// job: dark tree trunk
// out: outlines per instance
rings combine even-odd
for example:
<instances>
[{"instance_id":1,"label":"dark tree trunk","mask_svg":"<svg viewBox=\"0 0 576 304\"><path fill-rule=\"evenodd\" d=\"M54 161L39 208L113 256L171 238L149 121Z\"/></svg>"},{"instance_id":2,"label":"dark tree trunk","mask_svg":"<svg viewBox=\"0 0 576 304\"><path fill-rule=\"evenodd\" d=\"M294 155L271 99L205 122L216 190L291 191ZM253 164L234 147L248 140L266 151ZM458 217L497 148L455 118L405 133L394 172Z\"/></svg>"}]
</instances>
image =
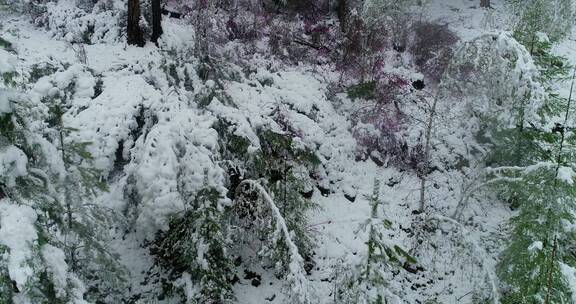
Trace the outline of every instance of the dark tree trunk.
<instances>
[{"instance_id":1,"label":"dark tree trunk","mask_svg":"<svg viewBox=\"0 0 576 304\"><path fill-rule=\"evenodd\" d=\"M348 11L348 7L347 0L338 0L337 14L340 23L340 27L342 32L346 32L347 24Z\"/></svg>"},{"instance_id":2,"label":"dark tree trunk","mask_svg":"<svg viewBox=\"0 0 576 304\"><path fill-rule=\"evenodd\" d=\"M127 30L127 43L132 45L136 45L141 47L145 44L139 23L140 17L140 5L139 0L128 0L128 7Z\"/></svg>"},{"instance_id":3,"label":"dark tree trunk","mask_svg":"<svg viewBox=\"0 0 576 304\"><path fill-rule=\"evenodd\" d=\"M486 8L490 8L491 6L490 0L480 0L480 7Z\"/></svg>"},{"instance_id":4,"label":"dark tree trunk","mask_svg":"<svg viewBox=\"0 0 576 304\"><path fill-rule=\"evenodd\" d=\"M156 44L157 44L158 38L162 35L163 31L161 25L161 23L162 13L160 0L152 0L152 6L151 4L152 12L152 33L151 40Z\"/></svg>"}]
</instances>

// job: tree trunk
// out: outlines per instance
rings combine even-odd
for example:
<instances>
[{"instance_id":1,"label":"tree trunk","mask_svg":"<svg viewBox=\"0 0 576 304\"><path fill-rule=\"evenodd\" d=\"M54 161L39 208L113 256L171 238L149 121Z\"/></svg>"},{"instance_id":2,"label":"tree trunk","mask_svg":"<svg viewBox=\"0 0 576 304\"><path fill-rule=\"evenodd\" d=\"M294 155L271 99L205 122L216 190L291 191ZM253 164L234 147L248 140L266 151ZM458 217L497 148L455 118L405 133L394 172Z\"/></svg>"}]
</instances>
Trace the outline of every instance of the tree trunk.
<instances>
[{"instance_id":1,"label":"tree trunk","mask_svg":"<svg viewBox=\"0 0 576 304\"><path fill-rule=\"evenodd\" d=\"M128 7L127 30L127 43L131 45L136 45L142 47L145 45L143 37L140 27L139 23L140 19L140 5L139 0L128 0Z\"/></svg>"},{"instance_id":2,"label":"tree trunk","mask_svg":"<svg viewBox=\"0 0 576 304\"><path fill-rule=\"evenodd\" d=\"M480 0L480 7L486 8L490 8L491 6L490 0Z\"/></svg>"},{"instance_id":3,"label":"tree trunk","mask_svg":"<svg viewBox=\"0 0 576 304\"><path fill-rule=\"evenodd\" d=\"M152 6L151 4L152 12L152 32L151 41L157 44L158 38L162 35L163 31L161 25L162 12L161 11L161 5L160 0L152 0Z\"/></svg>"},{"instance_id":4,"label":"tree trunk","mask_svg":"<svg viewBox=\"0 0 576 304\"><path fill-rule=\"evenodd\" d=\"M347 24L348 11L348 7L347 0L338 0L337 14L340 23L340 27L342 32L346 32Z\"/></svg>"}]
</instances>

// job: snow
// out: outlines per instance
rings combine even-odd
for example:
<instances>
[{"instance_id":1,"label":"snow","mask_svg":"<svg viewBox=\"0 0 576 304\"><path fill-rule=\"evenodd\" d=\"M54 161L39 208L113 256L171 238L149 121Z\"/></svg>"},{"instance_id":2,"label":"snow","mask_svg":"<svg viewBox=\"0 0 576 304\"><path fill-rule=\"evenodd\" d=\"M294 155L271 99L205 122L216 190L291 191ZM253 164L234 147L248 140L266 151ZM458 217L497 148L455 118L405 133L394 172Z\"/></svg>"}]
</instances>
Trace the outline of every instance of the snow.
<instances>
[{"instance_id":1,"label":"snow","mask_svg":"<svg viewBox=\"0 0 576 304\"><path fill-rule=\"evenodd\" d=\"M348 99L346 94L329 95L328 83L341 76L332 68L305 64L286 66L277 61L255 57L247 62L253 70L246 72L231 64L230 69L240 71L239 79L224 82L222 89L233 101L217 96L205 108L198 106L194 94L220 87L214 80L203 81L194 73L198 63L190 51L196 40L192 25L182 20L164 18L164 33L157 47L149 43L144 49L125 45L120 27L125 9L123 1L110 1L119 13L113 13L99 6L88 13L69 0L48 4L47 30L34 28L24 20L8 18L0 34L15 44L18 55L0 49L0 72L22 71L27 76L34 63L51 63L59 69L23 89L40 115L47 110L41 100L73 88L64 120L67 127L76 129L67 140L92 143L88 148L111 190L94 199L96 203L135 217L116 224L113 243L122 263L129 269L132 290L154 298L161 288L148 274L159 275L152 256L143 244L154 239L159 230L167 230L170 218L185 211L197 190L208 185L225 193L225 178L215 122L222 119L231 124L234 134L250 141L249 153L255 152L261 145L255 131L264 127L279 133L293 132L295 144L314 150L322 162L316 173L317 185L332 192L326 198L315 188L312 199L323 209L311 215L310 228L317 240L316 267L308 277L302 270L302 259L291 243L290 282L305 302L307 291L314 291L318 297L312 303L330 303L337 266L354 265L365 250L365 232L355 233L356 229L371 213L366 196L372 192L370 181L377 177L383 181L383 196L388 203L384 210L393 227L388 238L405 248L413 249L426 270L413 275L403 271L390 282L390 288L408 304L432 298L441 303L473 303L468 292L477 288L497 304L499 297L494 270L506 231L505 224L514 213L493 197L485 197L481 191L486 184L473 181L486 149L477 145L474 135L482 128L479 116L498 115L502 128L515 125L510 119L514 104L493 105L484 95L511 100L535 90L527 108L534 109L541 103L539 88L535 86L536 69L526 50L511 39L502 9L503 1L492 0L495 10L481 10L474 7L478 1L429 1L418 15L445 23L461 37L461 60L483 68L486 62L472 50L486 46L491 55L497 54L492 71L499 77L475 78L462 84L461 95L446 93L440 101L432 142L432 163L439 169L428 177L427 203L437 216L425 222L433 232L416 246L414 235L419 179L413 171L379 166L370 160L356 161L358 148L354 133L379 138L380 132L373 124L352 122L351 115L365 104ZM20 288L34 272L25 262L32 256L30 247L37 239L34 227L36 216L31 207L0 200L0 242L10 248L10 273ZM426 126L410 117L424 117L433 98L424 92L407 92L400 105L408 123L402 134L409 144L419 143ZM240 303L264 303L266 298L276 295L271 304L290 300L280 293L281 282L268 270L258 268L264 284L257 288L242 280L233 287ZM82 299L82 281L69 275L62 250L50 245L42 245L41 253L60 294L67 280L76 281L75 298ZM13 187L17 178L27 174L28 158L16 146L0 149L0 181ZM423 75L412 66L412 57L406 52L384 67L386 72L409 79L422 79ZM192 92L170 82L164 68L178 61L177 72L182 77L185 68L191 72ZM191 274L184 273L174 285L182 287L189 299L199 292ZM42 146L55 173L63 167L55 150L47 144ZM569 167L559 167L558 179L572 186L575 171ZM556 51L574 58L575 41L562 42ZM5 92L0 89L0 114L13 111ZM561 269L576 291L576 271L564 264ZM460 159L471 160L471 165L456 170L453 166ZM40 138L46 125L36 124L31 126ZM487 92L478 92L478 80L489 83ZM84 34L91 25L96 30L86 42ZM526 168L506 168L512 170L535 170L550 163ZM542 242L534 242L527 250L541 250ZM272 210L279 216L271 197L264 195ZM286 235L291 234L280 220L277 227ZM506 82L506 86L495 91L495 81ZM95 97L98 80L102 81L101 94ZM454 76L454 82L462 83L462 78ZM461 201L468 202L455 212ZM568 95L563 85L562 96ZM509 58L516 58L511 67ZM356 197L352 203L346 197Z\"/></svg>"},{"instance_id":2,"label":"snow","mask_svg":"<svg viewBox=\"0 0 576 304\"><path fill-rule=\"evenodd\" d=\"M23 176L27 175L27 164L28 160L26 156L23 151L16 147L12 145L5 148L0 148L0 178L7 186L12 187L14 186L17 178Z\"/></svg>"},{"instance_id":3,"label":"snow","mask_svg":"<svg viewBox=\"0 0 576 304\"><path fill-rule=\"evenodd\" d=\"M41 251L42 257L44 260L52 277L55 286L54 286L58 297L65 297L67 293L68 266L65 260L65 256L64 252L60 249L49 244L42 245Z\"/></svg>"},{"instance_id":4,"label":"snow","mask_svg":"<svg viewBox=\"0 0 576 304\"><path fill-rule=\"evenodd\" d=\"M576 268L575 268L563 263L560 263L560 270L564 278L567 282L572 294L572 299L573 303L576 303Z\"/></svg>"},{"instance_id":5,"label":"snow","mask_svg":"<svg viewBox=\"0 0 576 304\"><path fill-rule=\"evenodd\" d=\"M569 185L571 185L574 183L574 179L576 175L576 174L572 168L570 167L568 167L562 166L558 168L557 175L557 179Z\"/></svg>"},{"instance_id":6,"label":"snow","mask_svg":"<svg viewBox=\"0 0 576 304\"><path fill-rule=\"evenodd\" d=\"M24 290L28 281L35 275L34 271L29 261L33 256L32 249L36 244L38 238L35 226L37 216L34 210L30 206L17 205L5 199L0 200L0 244L7 246L9 250L8 265L9 276L20 290Z\"/></svg>"},{"instance_id":7,"label":"snow","mask_svg":"<svg viewBox=\"0 0 576 304\"><path fill-rule=\"evenodd\" d=\"M16 57L14 55L3 49L0 49L0 75L1 75L5 73L14 72L15 70L16 61Z\"/></svg>"},{"instance_id":8,"label":"snow","mask_svg":"<svg viewBox=\"0 0 576 304\"><path fill-rule=\"evenodd\" d=\"M531 252L534 252L542 250L543 246L543 243L540 241L536 241L530 245L527 249Z\"/></svg>"}]
</instances>

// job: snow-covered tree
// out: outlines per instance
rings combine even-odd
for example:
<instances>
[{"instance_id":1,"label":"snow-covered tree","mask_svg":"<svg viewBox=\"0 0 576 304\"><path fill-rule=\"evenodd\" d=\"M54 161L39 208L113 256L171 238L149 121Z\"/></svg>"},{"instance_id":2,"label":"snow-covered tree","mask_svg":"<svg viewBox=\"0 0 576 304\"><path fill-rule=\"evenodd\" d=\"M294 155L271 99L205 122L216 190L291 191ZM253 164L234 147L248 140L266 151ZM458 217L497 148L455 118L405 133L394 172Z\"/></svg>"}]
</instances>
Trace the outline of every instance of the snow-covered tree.
<instances>
[{"instance_id":1,"label":"snow-covered tree","mask_svg":"<svg viewBox=\"0 0 576 304\"><path fill-rule=\"evenodd\" d=\"M569 303L572 296L570 288L561 271L561 265L576 266L576 261L571 253L571 244L576 240L576 236L570 226L576 222L574 215L576 208L576 193L573 186L574 180L574 154L573 149L575 138L572 126L573 119L569 117L571 100L557 99L565 109L566 119L553 129L531 134L531 140L537 142L541 150L525 147L523 153L531 155L532 163L524 167L513 166L492 168L493 177L502 180L495 185L499 195L519 210L519 214L511 221L512 229L511 242L504 252L498 270L499 277L506 283L503 293L502 303L539 303L544 299L544 303Z\"/></svg>"},{"instance_id":2,"label":"snow-covered tree","mask_svg":"<svg viewBox=\"0 0 576 304\"><path fill-rule=\"evenodd\" d=\"M4 236L0 243L6 246L10 257L22 255L21 260L8 264L10 277L18 283L14 286L22 292L14 297L33 298L35 303L62 303L69 301L81 303L84 298L93 301L118 301L123 291L123 270L107 245L108 220L112 214L90 202L102 186L99 172L91 167L91 155L85 150L89 143L71 140L70 135L74 130L65 126L63 118L69 100L73 98L76 85L74 78L62 85L68 88L42 99L30 97L24 90L26 77L15 73L13 68L2 71L5 83L20 90L2 88L1 94L0 131L0 199L6 199L6 208L0 212ZM22 221L28 239L19 237L12 229L19 226L11 221ZM0 68L5 69L13 55L1 50L5 55ZM29 267L17 264L25 261ZM26 274L21 277L13 277L17 274Z\"/></svg>"},{"instance_id":3,"label":"snow-covered tree","mask_svg":"<svg viewBox=\"0 0 576 304\"><path fill-rule=\"evenodd\" d=\"M312 258L313 239L306 228L310 211L317 209L317 205L304 195L312 190L309 175L313 173L319 164L317 156L309 149L299 146L291 136L288 129L284 133L267 129L259 130L257 136L261 145L260 149L246 160L245 156L250 145L248 139L233 134L236 126L228 124L224 119L216 127L220 134L225 155L229 159L225 165L233 172L237 172L235 177L241 180L248 179L261 180L280 210L290 231L294 234L294 241L298 248L301 255L308 261ZM237 185L231 185L234 190ZM282 265L283 270L288 265Z\"/></svg>"},{"instance_id":4,"label":"snow-covered tree","mask_svg":"<svg viewBox=\"0 0 576 304\"><path fill-rule=\"evenodd\" d=\"M546 89L545 102L539 109L539 117L526 118L525 128L514 132L503 131L499 135L500 140L495 142L495 152L499 167L489 169L492 178L497 181L495 189L500 197L514 208L519 208L519 214L511 220L512 232L509 245L503 252L498 269L498 275L505 284L501 303L569 303L572 298L570 287L561 270L562 266L574 266L576 262L569 249L576 236L570 226L575 223L574 213L576 209L574 186L574 133L573 102L574 74L569 96L564 98L553 92L552 83L566 76L566 64L562 58L550 54L550 47L537 41L532 44L538 66L541 71L540 81ZM516 158L506 158L501 156L501 152L507 150L509 146L516 146Z\"/></svg>"}]
</instances>

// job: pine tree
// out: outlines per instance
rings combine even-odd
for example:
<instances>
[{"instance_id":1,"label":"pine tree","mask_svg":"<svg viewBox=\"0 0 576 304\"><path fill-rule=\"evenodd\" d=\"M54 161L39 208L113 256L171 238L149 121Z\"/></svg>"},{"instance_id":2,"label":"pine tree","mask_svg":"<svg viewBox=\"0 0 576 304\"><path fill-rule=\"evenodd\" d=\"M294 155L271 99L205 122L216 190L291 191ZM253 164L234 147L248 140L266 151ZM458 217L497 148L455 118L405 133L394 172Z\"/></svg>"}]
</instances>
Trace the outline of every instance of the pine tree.
<instances>
[{"instance_id":1,"label":"pine tree","mask_svg":"<svg viewBox=\"0 0 576 304\"><path fill-rule=\"evenodd\" d=\"M574 212L576 208L576 195L573 185L572 176L562 177L562 171L573 172L572 166L566 167L545 161L519 171L512 169L502 169L509 181L500 185L500 195L513 196L519 206L520 212L511 222L513 229L511 237L511 242L502 255L498 270L498 275L507 287L503 292L502 303L542 303L542 299L549 299L544 303L569 303L571 298L571 292L560 271L560 263L573 266L576 261L566 248L576 240L574 232L566 229L566 224L575 223ZM575 140L572 135L570 141Z\"/></svg>"},{"instance_id":2,"label":"pine tree","mask_svg":"<svg viewBox=\"0 0 576 304\"><path fill-rule=\"evenodd\" d=\"M253 263L260 263L275 269L278 277L286 278L289 298L301 303L310 303L311 299L307 294L305 271L299 267L310 268L312 264L314 241L307 227L309 213L318 207L306 194L311 191L309 176L320 163L313 151L295 145L288 126L284 126L284 133L263 128L257 131L260 148L252 154L247 153L250 143L247 139L234 134L235 125L229 123L222 119L215 127L220 136L222 155L226 160L223 164L230 173L229 190L228 197L235 200L227 215L230 226L234 246L231 251L235 253L237 261L241 259L244 266L249 266ZM257 256L247 257L241 254L247 246L259 248Z\"/></svg>"},{"instance_id":3,"label":"pine tree","mask_svg":"<svg viewBox=\"0 0 576 304\"><path fill-rule=\"evenodd\" d=\"M491 34L483 35L463 44L456 52L443 78L439 98L443 99L458 96L466 97L466 108L460 109L471 123L465 127L472 129L472 137L470 141L476 141L482 149L479 154L485 154L489 150L493 150L485 161L489 167L506 161L509 166L513 162L519 165L526 162L522 149L531 143L525 133L531 130L530 122L538 118L538 109L543 103L544 90L543 90L538 69L534 64L528 51L510 35L505 33L497 35ZM460 107L456 102L449 102L447 107ZM440 112L452 110L447 108L439 108ZM466 155L465 158L473 158L473 155Z\"/></svg>"},{"instance_id":4,"label":"pine tree","mask_svg":"<svg viewBox=\"0 0 576 304\"><path fill-rule=\"evenodd\" d=\"M519 209L519 214L511 221L512 231L510 244L503 253L497 270L500 278L506 285L501 303L567 303L571 301L571 292L560 270L560 264L574 265L576 261L567 249L575 240L575 233L566 227L575 222L576 194L573 186L575 154L573 148L576 137L571 126L574 121L572 117L572 102L573 82L569 98L563 98L551 92L550 83L563 77L566 65L561 58L549 54L550 49L547 44L541 44L537 41L533 45L537 62L542 70L541 82L547 86L546 104L539 111L543 121L553 120L557 117L563 117L563 121L559 122L551 129L542 128L540 122L531 122L532 127L516 133L501 133L503 139L499 144L519 145L518 138L522 138L522 162L512 159L504 159L498 167L490 170L493 178L500 179L495 188L500 196ZM497 146L496 152L503 150Z\"/></svg>"},{"instance_id":5,"label":"pine tree","mask_svg":"<svg viewBox=\"0 0 576 304\"><path fill-rule=\"evenodd\" d=\"M234 172L235 178L240 179L235 184L231 183L229 197L234 198L234 192L241 180L261 180L264 187L269 190L272 198L276 203L286 221L289 230L293 232L295 236L294 241L304 259L308 261L312 260L313 239L306 227L308 223L309 212L318 209L318 205L305 195L311 190L311 183L309 175L313 173L320 163L314 152L306 148L296 147L291 136L288 132L283 133L266 129L260 129L257 134L261 146L259 150L246 157L250 142L245 138L233 135L235 126L222 120L215 127L219 133L219 137L222 141L222 155L228 160L223 164L230 172Z\"/></svg>"},{"instance_id":6,"label":"pine tree","mask_svg":"<svg viewBox=\"0 0 576 304\"><path fill-rule=\"evenodd\" d=\"M313 240L310 234L306 229L310 211L318 209L318 205L302 195L306 191L305 186L308 182L309 172L319 165L319 161L315 154L308 150L295 148L292 138L286 134L281 134L268 130L262 130L258 133L262 147L261 152L254 157L252 167L245 178L255 178L264 173L268 178L266 184L285 219L289 230L295 235L295 242L302 256L309 261L312 257Z\"/></svg>"}]
</instances>

